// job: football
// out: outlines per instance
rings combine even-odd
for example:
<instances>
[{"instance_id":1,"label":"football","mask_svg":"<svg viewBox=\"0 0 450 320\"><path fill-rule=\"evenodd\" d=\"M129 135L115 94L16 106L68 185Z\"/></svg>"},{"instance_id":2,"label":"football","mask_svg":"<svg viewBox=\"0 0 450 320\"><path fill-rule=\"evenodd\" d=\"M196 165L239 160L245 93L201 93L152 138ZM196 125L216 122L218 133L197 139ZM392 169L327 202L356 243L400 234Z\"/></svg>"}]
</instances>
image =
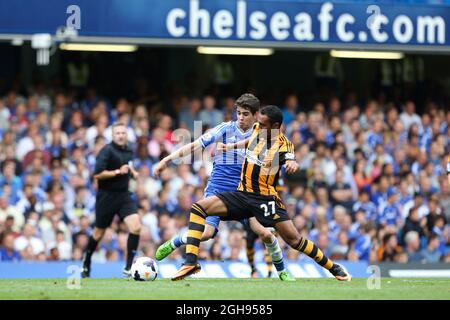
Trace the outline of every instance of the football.
<instances>
[{"instance_id":1,"label":"football","mask_svg":"<svg viewBox=\"0 0 450 320\"><path fill-rule=\"evenodd\" d=\"M148 257L138 257L131 267L131 274L133 279L137 281L153 281L157 278L158 272L158 268L155 260Z\"/></svg>"}]
</instances>

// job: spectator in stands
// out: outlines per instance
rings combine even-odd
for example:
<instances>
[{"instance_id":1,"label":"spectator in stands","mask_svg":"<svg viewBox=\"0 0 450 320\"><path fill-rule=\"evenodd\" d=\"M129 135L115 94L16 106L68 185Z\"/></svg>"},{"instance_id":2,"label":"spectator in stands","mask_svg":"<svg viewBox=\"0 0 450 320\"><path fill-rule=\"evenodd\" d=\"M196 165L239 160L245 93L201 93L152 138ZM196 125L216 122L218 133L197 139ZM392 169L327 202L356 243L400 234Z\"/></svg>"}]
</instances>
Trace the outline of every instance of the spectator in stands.
<instances>
[{"instance_id":1,"label":"spectator in stands","mask_svg":"<svg viewBox=\"0 0 450 320\"><path fill-rule=\"evenodd\" d=\"M337 242L332 246L330 258L334 260L343 260L347 258L347 256L349 249L349 242L348 233L343 230L338 233L337 240Z\"/></svg>"},{"instance_id":2,"label":"spectator in stands","mask_svg":"<svg viewBox=\"0 0 450 320\"><path fill-rule=\"evenodd\" d=\"M199 115L199 114L201 107L201 102L199 98L192 98L189 102L189 104L185 109L181 111L179 119L179 124L180 128L183 128L189 130L193 135L194 131L194 122L200 120Z\"/></svg>"},{"instance_id":3,"label":"spectator in stands","mask_svg":"<svg viewBox=\"0 0 450 320\"><path fill-rule=\"evenodd\" d=\"M407 132L412 124L416 124L417 126L421 126L421 118L415 112L415 104L413 101L409 100L405 102L404 110L400 115L400 119L403 123L405 129Z\"/></svg>"},{"instance_id":4,"label":"spectator in stands","mask_svg":"<svg viewBox=\"0 0 450 320\"><path fill-rule=\"evenodd\" d=\"M285 102L285 107L282 109L283 113L283 122L285 126L287 126L295 119L296 119L297 115L300 110L299 109L298 99L296 95L294 94L290 94L286 97Z\"/></svg>"},{"instance_id":5,"label":"spectator in stands","mask_svg":"<svg viewBox=\"0 0 450 320\"><path fill-rule=\"evenodd\" d=\"M357 211L363 212L366 221L376 221L378 217L377 212L377 208L374 203L369 200L369 191L366 189L360 192L358 201L354 203L352 210L353 216L356 216Z\"/></svg>"},{"instance_id":6,"label":"spectator in stands","mask_svg":"<svg viewBox=\"0 0 450 320\"><path fill-rule=\"evenodd\" d=\"M219 261L223 260L222 255L222 250L220 242L216 240L211 246L210 249L210 259L213 260Z\"/></svg>"},{"instance_id":7,"label":"spectator in stands","mask_svg":"<svg viewBox=\"0 0 450 320\"><path fill-rule=\"evenodd\" d=\"M214 97L210 95L206 95L203 99L203 110L200 111L199 116L199 120L202 121L202 125L208 127L208 128L212 128L223 122L223 114L220 110L216 109L216 101Z\"/></svg>"},{"instance_id":8,"label":"spectator in stands","mask_svg":"<svg viewBox=\"0 0 450 320\"><path fill-rule=\"evenodd\" d=\"M426 218L422 218L422 219L419 218L418 209L417 207L414 207L410 209L409 216L406 218L405 223L402 229L401 234L400 240L401 245L404 245L405 241L405 237L408 232L413 231L417 232L418 233L420 238L424 237L425 235L425 230L424 230L426 222Z\"/></svg>"},{"instance_id":9,"label":"spectator in stands","mask_svg":"<svg viewBox=\"0 0 450 320\"><path fill-rule=\"evenodd\" d=\"M353 177L358 189L358 192L363 192L363 190L368 188L371 184L373 180L373 177L368 177L366 174L365 170L367 163L368 162L364 159L360 159L355 162L353 169Z\"/></svg>"},{"instance_id":10,"label":"spectator in stands","mask_svg":"<svg viewBox=\"0 0 450 320\"><path fill-rule=\"evenodd\" d=\"M420 253L420 240L418 232L414 231L409 231L405 236L406 252L408 255L408 262L419 262L423 259Z\"/></svg>"},{"instance_id":11,"label":"spectator in stands","mask_svg":"<svg viewBox=\"0 0 450 320\"><path fill-rule=\"evenodd\" d=\"M397 237L395 233L387 233L383 238L383 242L378 252L378 261L387 262L396 262L399 258L401 254L403 252L402 248L398 245L398 242Z\"/></svg>"},{"instance_id":12,"label":"spectator in stands","mask_svg":"<svg viewBox=\"0 0 450 320\"><path fill-rule=\"evenodd\" d=\"M14 245L14 249L19 252L24 259L32 259L36 257L41 253L45 251L45 244L41 239L37 237L36 227L30 223L24 224L22 235L15 239Z\"/></svg>"},{"instance_id":13,"label":"spectator in stands","mask_svg":"<svg viewBox=\"0 0 450 320\"><path fill-rule=\"evenodd\" d=\"M164 157L170 153L174 146L168 141L165 138L164 130L160 128L155 128L152 133L151 139L148 143L147 147L148 149L148 153L151 158L153 162L157 162Z\"/></svg>"},{"instance_id":14,"label":"spectator in stands","mask_svg":"<svg viewBox=\"0 0 450 320\"><path fill-rule=\"evenodd\" d=\"M427 230L430 234L431 233L433 232L436 224L436 221L441 218L443 219L445 226L445 218L442 216L441 211L442 211L438 204L438 202L434 199L430 199L428 203L428 208L429 212L426 216L426 222Z\"/></svg>"},{"instance_id":15,"label":"spectator in stands","mask_svg":"<svg viewBox=\"0 0 450 320\"><path fill-rule=\"evenodd\" d=\"M86 132L86 140L88 144L88 146L92 148L95 144L95 140L100 136L105 138L106 140L107 138L106 131L109 126L109 118L107 113L102 113L97 116L96 120L95 125L89 127Z\"/></svg>"},{"instance_id":16,"label":"spectator in stands","mask_svg":"<svg viewBox=\"0 0 450 320\"><path fill-rule=\"evenodd\" d=\"M15 238L19 236L21 234L15 230L20 230L20 228L18 229L15 228L14 223L14 217L12 216L7 216L5 220L4 221L0 221L0 243L2 243L3 239L3 237L7 235L8 234L12 234L14 237Z\"/></svg>"},{"instance_id":17,"label":"spectator in stands","mask_svg":"<svg viewBox=\"0 0 450 320\"><path fill-rule=\"evenodd\" d=\"M349 258L353 257L353 260L356 260L372 262L376 261L376 257L372 256L376 254L373 249L373 244L376 237L376 226L374 221L369 221L371 222L364 223L360 225L358 231L360 232L356 236L354 246L348 254Z\"/></svg>"},{"instance_id":18,"label":"spectator in stands","mask_svg":"<svg viewBox=\"0 0 450 320\"><path fill-rule=\"evenodd\" d=\"M11 204L17 203L19 199L18 199L17 195L22 188L22 182L19 177L15 175L15 162L11 161L12 160L7 160L3 165L2 175L0 177L0 190L7 184L10 188L10 193L7 201Z\"/></svg>"},{"instance_id":19,"label":"spectator in stands","mask_svg":"<svg viewBox=\"0 0 450 320\"><path fill-rule=\"evenodd\" d=\"M346 208L350 211L353 205L353 193L350 184L344 182L344 174L342 170L338 170L336 173L335 182L330 188L331 200L334 206L340 205Z\"/></svg>"},{"instance_id":20,"label":"spectator in stands","mask_svg":"<svg viewBox=\"0 0 450 320\"><path fill-rule=\"evenodd\" d=\"M14 248L14 236L12 233L8 233L3 236L2 245L0 248L0 261L2 262L6 261L11 262L11 261L16 262L21 260L21 256L20 255Z\"/></svg>"},{"instance_id":21,"label":"spectator in stands","mask_svg":"<svg viewBox=\"0 0 450 320\"><path fill-rule=\"evenodd\" d=\"M224 260L235 261L246 261L246 256L244 248L243 250L244 240L244 235L242 230L237 229L233 229L229 231L227 247L225 250L224 255Z\"/></svg>"},{"instance_id":22,"label":"spectator in stands","mask_svg":"<svg viewBox=\"0 0 450 320\"><path fill-rule=\"evenodd\" d=\"M433 234L428 238L428 242L427 247L422 250L421 253L422 258L422 262L429 263L436 263L440 262L442 255L439 249L440 243L439 238L437 235Z\"/></svg>"},{"instance_id":23,"label":"spectator in stands","mask_svg":"<svg viewBox=\"0 0 450 320\"><path fill-rule=\"evenodd\" d=\"M23 225L25 220L24 213L20 211L17 207L8 203L8 198L11 198L7 195L9 194L5 194L0 196L0 225L4 222L5 224L8 217L12 218L14 223L12 227L14 231L19 231Z\"/></svg>"},{"instance_id":24,"label":"spectator in stands","mask_svg":"<svg viewBox=\"0 0 450 320\"><path fill-rule=\"evenodd\" d=\"M9 108L6 107L4 103L3 99L0 98L0 134L2 134L8 130L9 128L9 121L11 114Z\"/></svg>"},{"instance_id":25,"label":"spectator in stands","mask_svg":"<svg viewBox=\"0 0 450 320\"><path fill-rule=\"evenodd\" d=\"M389 225L397 227L397 229L400 228L403 223L401 218L401 213L397 205L398 197L398 190L394 187L389 187L387 194L387 204L382 210L378 218L378 223L384 225Z\"/></svg>"}]
</instances>

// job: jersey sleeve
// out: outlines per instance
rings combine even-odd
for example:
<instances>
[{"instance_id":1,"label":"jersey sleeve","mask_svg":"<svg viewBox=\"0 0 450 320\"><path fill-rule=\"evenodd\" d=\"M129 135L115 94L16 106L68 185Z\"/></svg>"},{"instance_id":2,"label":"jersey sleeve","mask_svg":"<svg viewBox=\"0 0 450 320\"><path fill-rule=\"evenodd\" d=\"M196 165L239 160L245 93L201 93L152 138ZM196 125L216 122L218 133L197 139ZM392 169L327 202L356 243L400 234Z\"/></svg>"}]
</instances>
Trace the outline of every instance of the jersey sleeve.
<instances>
[{"instance_id":1,"label":"jersey sleeve","mask_svg":"<svg viewBox=\"0 0 450 320\"><path fill-rule=\"evenodd\" d=\"M109 154L109 148L107 147L103 147L105 148L102 148L96 158L95 169L94 174L98 174L107 169L108 160Z\"/></svg>"},{"instance_id":2,"label":"jersey sleeve","mask_svg":"<svg viewBox=\"0 0 450 320\"><path fill-rule=\"evenodd\" d=\"M285 164L285 162L291 160L295 160L295 157L294 146L292 142L288 140L284 137L282 137L280 149L279 154L280 152L280 164Z\"/></svg>"},{"instance_id":3,"label":"jersey sleeve","mask_svg":"<svg viewBox=\"0 0 450 320\"><path fill-rule=\"evenodd\" d=\"M203 148L205 148L210 145L220 140L231 125L231 122L223 122L223 123L209 130L200 137L199 140Z\"/></svg>"}]
</instances>

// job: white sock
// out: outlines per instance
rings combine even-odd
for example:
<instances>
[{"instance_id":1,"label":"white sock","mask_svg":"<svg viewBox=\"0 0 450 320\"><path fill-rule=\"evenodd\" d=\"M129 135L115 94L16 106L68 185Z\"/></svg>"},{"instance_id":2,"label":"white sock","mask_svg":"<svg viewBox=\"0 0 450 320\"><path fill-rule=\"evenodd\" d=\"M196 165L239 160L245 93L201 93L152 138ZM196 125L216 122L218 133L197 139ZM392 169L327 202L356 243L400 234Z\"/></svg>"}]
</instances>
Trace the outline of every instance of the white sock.
<instances>
[{"instance_id":1,"label":"white sock","mask_svg":"<svg viewBox=\"0 0 450 320\"><path fill-rule=\"evenodd\" d=\"M282 251L278 241L276 237L273 237L273 242L269 244L265 243L264 243L268 251L269 255L270 255L279 275L282 271L285 271Z\"/></svg>"},{"instance_id":2,"label":"white sock","mask_svg":"<svg viewBox=\"0 0 450 320\"><path fill-rule=\"evenodd\" d=\"M178 234L173 237L172 236L171 242L170 242L173 249L178 248L187 243L187 232L182 233L184 234Z\"/></svg>"}]
</instances>

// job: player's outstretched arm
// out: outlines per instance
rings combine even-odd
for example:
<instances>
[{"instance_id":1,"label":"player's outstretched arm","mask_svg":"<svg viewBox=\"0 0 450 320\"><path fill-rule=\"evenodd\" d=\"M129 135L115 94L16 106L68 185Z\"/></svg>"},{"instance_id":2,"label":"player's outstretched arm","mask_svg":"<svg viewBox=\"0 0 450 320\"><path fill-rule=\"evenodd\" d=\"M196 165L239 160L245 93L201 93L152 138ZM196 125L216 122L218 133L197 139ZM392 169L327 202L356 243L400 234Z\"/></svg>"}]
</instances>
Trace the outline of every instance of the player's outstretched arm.
<instances>
[{"instance_id":1,"label":"player's outstretched arm","mask_svg":"<svg viewBox=\"0 0 450 320\"><path fill-rule=\"evenodd\" d=\"M172 161L181 158L190 154L193 153L200 148L202 148L202 146L199 140L198 139L193 142L192 142L173 152L164 158L158 163L156 164L154 168L153 173L155 177L158 177L161 172L167 167L171 160Z\"/></svg>"},{"instance_id":2,"label":"player's outstretched arm","mask_svg":"<svg viewBox=\"0 0 450 320\"><path fill-rule=\"evenodd\" d=\"M235 149L239 149L246 148L250 139L246 139L233 144L228 144L220 143L222 142L217 143L217 151L221 151L223 152Z\"/></svg>"}]
</instances>

